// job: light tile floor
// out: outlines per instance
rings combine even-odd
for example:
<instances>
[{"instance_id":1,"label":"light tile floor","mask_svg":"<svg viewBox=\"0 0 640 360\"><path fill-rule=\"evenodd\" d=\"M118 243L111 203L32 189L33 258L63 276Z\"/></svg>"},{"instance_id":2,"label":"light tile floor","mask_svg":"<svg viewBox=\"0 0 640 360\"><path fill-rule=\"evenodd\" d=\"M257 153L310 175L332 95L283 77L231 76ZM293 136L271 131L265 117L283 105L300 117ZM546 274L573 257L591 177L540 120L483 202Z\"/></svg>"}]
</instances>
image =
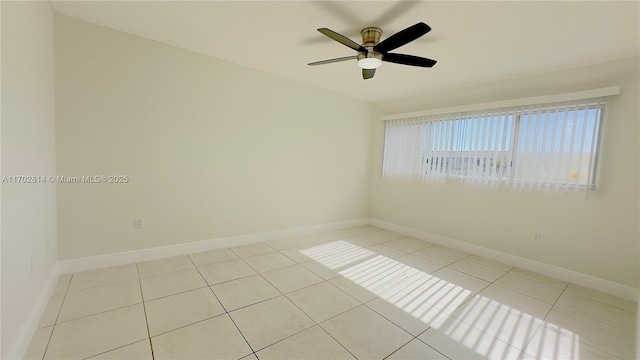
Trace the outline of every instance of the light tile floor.
<instances>
[{"instance_id":1,"label":"light tile floor","mask_svg":"<svg viewBox=\"0 0 640 360\"><path fill-rule=\"evenodd\" d=\"M636 303L469 254L369 226L362 226L319 234L284 239L61 276L25 356L30 359L408 359L632 359Z\"/></svg>"}]
</instances>

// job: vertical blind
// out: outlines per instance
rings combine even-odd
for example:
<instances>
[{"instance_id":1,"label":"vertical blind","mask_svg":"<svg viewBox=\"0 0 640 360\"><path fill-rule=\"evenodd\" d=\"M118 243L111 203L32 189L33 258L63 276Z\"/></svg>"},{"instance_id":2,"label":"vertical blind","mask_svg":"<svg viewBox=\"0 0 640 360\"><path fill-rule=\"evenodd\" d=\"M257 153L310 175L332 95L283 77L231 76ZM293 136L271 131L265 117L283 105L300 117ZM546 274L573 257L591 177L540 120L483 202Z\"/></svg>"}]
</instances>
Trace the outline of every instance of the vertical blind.
<instances>
[{"instance_id":1,"label":"vertical blind","mask_svg":"<svg viewBox=\"0 0 640 360\"><path fill-rule=\"evenodd\" d=\"M473 184L509 185L517 187L543 189L593 189L596 185L596 174L604 101L598 98L557 103L522 106L507 108L411 117L386 120L383 163L383 177L406 178L425 180L443 180L456 179Z\"/></svg>"}]
</instances>

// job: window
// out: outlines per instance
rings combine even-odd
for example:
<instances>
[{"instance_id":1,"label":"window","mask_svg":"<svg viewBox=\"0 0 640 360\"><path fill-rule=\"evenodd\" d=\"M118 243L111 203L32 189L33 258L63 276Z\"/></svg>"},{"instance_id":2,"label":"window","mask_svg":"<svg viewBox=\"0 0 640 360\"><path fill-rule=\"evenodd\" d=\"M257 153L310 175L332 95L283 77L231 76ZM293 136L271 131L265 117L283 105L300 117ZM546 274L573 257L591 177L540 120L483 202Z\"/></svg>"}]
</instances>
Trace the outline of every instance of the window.
<instances>
[{"instance_id":1,"label":"window","mask_svg":"<svg viewBox=\"0 0 640 360\"><path fill-rule=\"evenodd\" d=\"M484 184L508 184L514 186L549 189L566 188L594 189L596 185L597 156L604 103L599 98L568 102L436 115L418 116L386 120L383 166L383 176L435 180L459 179L466 182Z\"/></svg>"}]
</instances>

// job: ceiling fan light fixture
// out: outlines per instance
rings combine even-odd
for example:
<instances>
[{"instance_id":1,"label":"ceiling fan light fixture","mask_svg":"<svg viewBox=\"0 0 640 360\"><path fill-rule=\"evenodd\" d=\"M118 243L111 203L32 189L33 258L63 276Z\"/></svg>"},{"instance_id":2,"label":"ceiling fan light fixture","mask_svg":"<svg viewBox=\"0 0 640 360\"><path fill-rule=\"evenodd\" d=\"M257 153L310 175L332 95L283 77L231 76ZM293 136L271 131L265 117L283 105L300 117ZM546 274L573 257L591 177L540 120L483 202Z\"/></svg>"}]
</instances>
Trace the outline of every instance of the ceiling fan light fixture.
<instances>
[{"instance_id":1,"label":"ceiling fan light fixture","mask_svg":"<svg viewBox=\"0 0 640 360\"><path fill-rule=\"evenodd\" d=\"M362 30L361 33L363 40L361 45L348 38L327 28L318 28L319 32L335 41L340 43L345 46L356 51L357 55L331 59L309 63L308 65L312 66L352 60L357 58L357 64L362 70L362 76L364 80L373 78L377 68L381 66L383 61L404 65L430 68L436 64L436 60L410 55L389 52L395 49L405 45L428 33L431 29L427 24L421 22L400 31L380 42L380 38L382 34L382 29L375 27L369 27Z\"/></svg>"},{"instance_id":2,"label":"ceiling fan light fixture","mask_svg":"<svg viewBox=\"0 0 640 360\"><path fill-rule=\"evenodd\" d=\"M382 54L371 51L359 54L358 59L358 66L363 69L376 69L382 65Z\"/></svg>"}]
</instances>

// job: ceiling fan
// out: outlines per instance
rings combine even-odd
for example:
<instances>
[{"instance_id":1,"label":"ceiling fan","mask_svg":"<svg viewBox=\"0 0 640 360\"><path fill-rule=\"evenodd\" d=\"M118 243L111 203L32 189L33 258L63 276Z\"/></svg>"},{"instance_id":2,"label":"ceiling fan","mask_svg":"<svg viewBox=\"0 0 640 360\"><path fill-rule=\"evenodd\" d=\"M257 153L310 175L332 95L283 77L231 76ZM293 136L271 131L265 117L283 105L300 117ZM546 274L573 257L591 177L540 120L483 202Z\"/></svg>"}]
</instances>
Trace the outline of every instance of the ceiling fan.
<instances>
[{"instance_id":1,"label":"ceiling fan","mask_svg":"<svg viewBox=\"0 0 640 360\"><path fill-rule=\"evenodd\" d=\"M380 38L382 34L382 29L375 27L370 27L364 28L361 32L363 41L361 45L350 39L327 28L322 28L318 29L319 32L336 41L352 49L357 51L357 55L325 60L314 62L307 64L312 66L357 59L358 66L362 68L363 79L369 79L373 77L377 68L381 65L383 61L406 65L425 67L431 67L436 64L436 60L410 55L393 53L389 52L417 39L432 30L427 24L420 22L397 33L380 42Z\"/></svg>"}]
</instances>

